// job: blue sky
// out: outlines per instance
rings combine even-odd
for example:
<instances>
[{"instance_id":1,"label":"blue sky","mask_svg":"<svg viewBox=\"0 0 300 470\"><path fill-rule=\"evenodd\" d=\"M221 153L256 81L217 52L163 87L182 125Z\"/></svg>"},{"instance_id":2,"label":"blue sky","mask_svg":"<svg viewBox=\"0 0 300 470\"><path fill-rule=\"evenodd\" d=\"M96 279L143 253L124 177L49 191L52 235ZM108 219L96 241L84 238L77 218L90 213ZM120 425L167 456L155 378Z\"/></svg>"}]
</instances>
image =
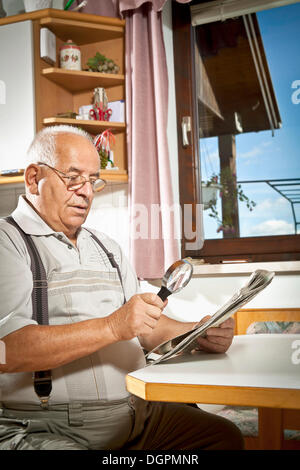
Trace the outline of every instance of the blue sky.
<instances>
[{"instance_id":1,"label":"blue sky","mask_svg":"<svg viewBox=\"0 0 300 470\"><path fill-rule=\"evenodd\" d=\"M282 122L282 128L275 131L273 138L271 131L241 134L236 137L237 161L237 180L254 180L284 178L300 178L300 62L299 58L300 36L300 3L257 13L258 20L275 92ZM249 198L254 200L257 204L253 211L249 213L244 204L240 204L240 226L241 236L270 235L294 233L294 227L290 203L264 183L243 185L243 189ZM202 140L200 144L202 180L207 179L212 172L219 173L219 167L216 138ZM206 238L221 238L222 234L216 233L216 221L208 216L208 211L204 211L204 229ZM298 79L299 91L291 85ZM300 204L295 206L300 222ZM295 103L291 101L293 95Z\"/></svg>"}]
</instances>

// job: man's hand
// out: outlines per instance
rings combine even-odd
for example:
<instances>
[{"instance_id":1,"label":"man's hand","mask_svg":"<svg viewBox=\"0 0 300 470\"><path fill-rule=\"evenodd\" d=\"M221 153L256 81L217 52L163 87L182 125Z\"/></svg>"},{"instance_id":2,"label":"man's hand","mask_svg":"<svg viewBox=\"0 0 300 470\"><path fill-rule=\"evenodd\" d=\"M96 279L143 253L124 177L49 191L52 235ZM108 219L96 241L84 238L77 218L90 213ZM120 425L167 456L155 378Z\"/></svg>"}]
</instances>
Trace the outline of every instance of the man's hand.
<instances>
[{"instance_id":1,"label":"man's hand","mask_svg":"<svg viewBox=\"0 0 300 470\"><path fill-rule=\"evenodd\" d=\"M234 322L233 318L229 318L217 327L212 327L207 329L205 337L198 337L197 340L199 349L207 352L222 353L226 352L231 344L234 336ZM205 323L211 316L205 316L199 323L199 325Z\"/></svg>"},{"instance_id":2,"label":"man's hand","mask_svg":"<svg viewBox=\"0 0 300 470\"><path fill-rule=\"evenodd\" d=\"M156 325L166 304L154 293L145 293L132 296L129 301L106 318L116 341L122 341L131 339L138 336L148 335L152 332Z\"/></svg>"}]
</instances>

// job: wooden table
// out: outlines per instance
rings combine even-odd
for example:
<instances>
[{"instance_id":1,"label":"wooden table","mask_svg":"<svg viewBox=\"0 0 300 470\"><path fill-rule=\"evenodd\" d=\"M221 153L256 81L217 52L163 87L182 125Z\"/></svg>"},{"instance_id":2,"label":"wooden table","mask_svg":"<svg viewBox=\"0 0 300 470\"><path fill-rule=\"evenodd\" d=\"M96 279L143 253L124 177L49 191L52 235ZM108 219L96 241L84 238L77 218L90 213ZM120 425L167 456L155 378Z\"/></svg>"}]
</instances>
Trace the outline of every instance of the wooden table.
<instances>
[{"instance_id":1,"label":"wooden table","mask_svg":"<svg viewBox=\"0 0 300 470\"><path fill-rule=\"evenodd\" d=\"M300 348L299 335L294 334L284 335L262 334L258 335L243 335L235 336L232 344L226 354L210 354L201 352L191 355L183 355L155 365L149 365L144 368L129 374L126 378L126 382L128 391L144 399L156 401L202 403L278 408L285 409L300 409L300 364L296 364L295 358L297 352Z\"/></svg>"},{"instance_id":2,"label":"wooden table","mask_svg":"<svg viewBox=\"0 0 300 470\"><path fill-rule=\"evenodd\" d=\"M235 336L233 343L226 354L209 354L201 352L191 355L178 356L164 363L149 365L144 368L127 375L126 382L128 391L146 400L156 401L217 404L258 407L259 418L257 438L248 438L250 448L269 449L281 449L284 444L283 435L284 423L287 423L287 417L291 418L297 429L300 419L300 345L300 335L259 334L261 335L243 335Z\"/></svg>"}]
</instances>

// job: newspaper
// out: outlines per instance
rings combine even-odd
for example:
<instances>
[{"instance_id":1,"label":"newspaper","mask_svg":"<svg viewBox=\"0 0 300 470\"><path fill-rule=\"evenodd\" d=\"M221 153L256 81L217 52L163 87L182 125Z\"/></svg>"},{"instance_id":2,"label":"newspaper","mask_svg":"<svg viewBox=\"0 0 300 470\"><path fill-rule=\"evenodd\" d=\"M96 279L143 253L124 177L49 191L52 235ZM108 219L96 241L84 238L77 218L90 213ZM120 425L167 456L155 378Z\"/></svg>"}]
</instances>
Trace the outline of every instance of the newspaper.
<instances>
[{"instance_id":1,"label":"newspaper","mask_svg":"<svg viewBox=\"0 0 300 470\"><path fill-rule=\"evenodd\" d=\"M268 286L276 273L265 270L256 270L250 277L247 283L237 292L207 321L205 323L196 325L193 330L178 336L163 343L148 353L146 357L152 365L165 361L182 353L189 353L197 347L197 337L206 335L206 330L211 327L215 327L219 325L232 315L253 298L267 286ZM158 358L152 359L149 356L153 354L160 355Z\"/></svg>"}]
</instances>

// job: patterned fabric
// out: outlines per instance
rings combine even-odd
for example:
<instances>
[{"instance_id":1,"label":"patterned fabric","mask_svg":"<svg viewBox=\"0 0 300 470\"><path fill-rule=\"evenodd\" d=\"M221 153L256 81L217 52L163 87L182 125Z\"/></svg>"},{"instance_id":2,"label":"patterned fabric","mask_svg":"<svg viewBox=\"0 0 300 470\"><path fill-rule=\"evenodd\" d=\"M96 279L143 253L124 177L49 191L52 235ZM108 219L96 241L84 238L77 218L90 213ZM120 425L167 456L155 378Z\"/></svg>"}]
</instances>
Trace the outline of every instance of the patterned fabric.
<instances>
[{"instance_id":1,"label":"patterned fabric","mask_svg":"<svg viewBox=\"0 0 300 470\"><path fill-rule=\"evenodd\" d=\"M244 437L258 437L258 408L224 406L217 414L226 418L235 423L241 431ZM246 334L300 334L300 322L269 321L265 322L254 322L247 329ZM300 440L300 431L290 430L284 430L284 440Z\"/></svg>"},{"instance_id":2,"label":"patterned fabric","mask_svg":"<svg viewBox=\"0 0 300 470\"><path fill-rule=\"evenodd\" d=\"M242 407L234 407L226 406L221 410L217 414L233 422L238 426L242 433L244 437L258 437L258 408ZM300 440L300 431L292 430L284 430L284 440Z\"/></svg>"},{"instance_id":3,"label":"patterned fabric","mask_svg":"<svg viewBox=\"0 0 300 470\"><path fill-rule=\"evenodd\" d=\"M266 322L255 322L250 325L247 330L245 334L268 334L266 333L275 334L300 334L300 322L268 321Z\"/></svg>"},{"instance_id":4,"label":"patterned fabric","mask_svg":"<svg viewBox=\"0 0 300 470\"><path fill-rule=\"evenodd\" d=\"M244 436L247 437L251 436L254 437L258 435L258 408L242 407L236 407L226 406L221 410L217 414L235 423L239 428Z\"/></svg>"}]
</instances>

